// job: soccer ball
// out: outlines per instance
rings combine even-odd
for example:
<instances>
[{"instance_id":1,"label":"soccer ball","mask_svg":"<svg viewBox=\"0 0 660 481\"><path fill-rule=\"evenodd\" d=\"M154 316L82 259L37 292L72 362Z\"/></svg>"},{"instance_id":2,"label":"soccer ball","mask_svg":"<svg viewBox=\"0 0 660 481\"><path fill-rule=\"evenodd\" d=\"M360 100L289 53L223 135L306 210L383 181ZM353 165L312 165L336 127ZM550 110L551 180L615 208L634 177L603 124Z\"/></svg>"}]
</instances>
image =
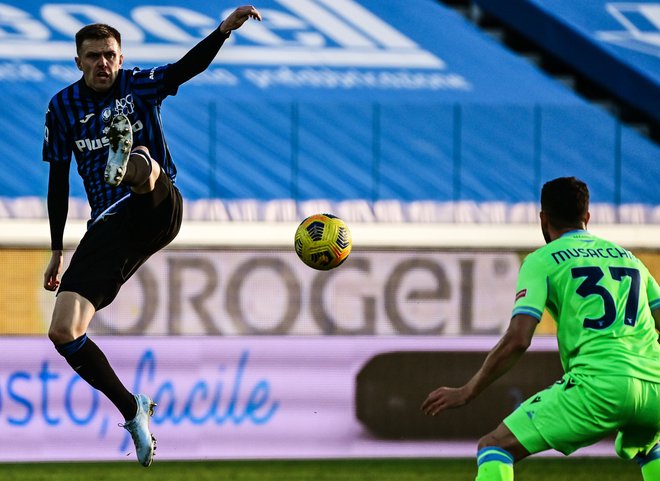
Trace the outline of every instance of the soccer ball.
<instances>
[{"instance_id":1,"label":"soccer ball","mask_svg":"<svg viewBox=\"0 0 660 481\"><path fill-rule=\"evenodd\" d=\"M318 270L330 270L342 264L350 254L352 247L352 240L350 231L344 221L332 214L315 214L304 219L298 227L295 234L294 245L298 257L308 266Z\"/></svg>"}]
</instances>

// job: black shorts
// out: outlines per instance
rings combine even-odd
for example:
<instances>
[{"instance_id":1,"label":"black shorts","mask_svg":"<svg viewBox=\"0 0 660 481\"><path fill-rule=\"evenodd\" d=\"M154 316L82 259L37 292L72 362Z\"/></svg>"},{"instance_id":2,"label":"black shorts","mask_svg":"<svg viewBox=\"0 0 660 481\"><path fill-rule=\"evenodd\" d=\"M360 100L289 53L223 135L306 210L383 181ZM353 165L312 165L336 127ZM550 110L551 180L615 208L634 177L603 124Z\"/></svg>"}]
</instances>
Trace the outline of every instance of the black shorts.
<instances>
[{"instance_id":1,"label":"black shorts","mask_svg":"<svg viewBox=\"0 0 660 481\"><path fill-rule=\"evenodd\" d=\"M180 193L165 173L161 172L153 191L147 194L131 193L127 199L119 203L116 209L100 219L88 229L73 255L69 265L62 278L58 292L68 291L77 293L89 300L97 310L109 305L114 299L123 285L150 256L170 243L178 234L182 220L183 202Z\"/></svg>"}]
</instances>

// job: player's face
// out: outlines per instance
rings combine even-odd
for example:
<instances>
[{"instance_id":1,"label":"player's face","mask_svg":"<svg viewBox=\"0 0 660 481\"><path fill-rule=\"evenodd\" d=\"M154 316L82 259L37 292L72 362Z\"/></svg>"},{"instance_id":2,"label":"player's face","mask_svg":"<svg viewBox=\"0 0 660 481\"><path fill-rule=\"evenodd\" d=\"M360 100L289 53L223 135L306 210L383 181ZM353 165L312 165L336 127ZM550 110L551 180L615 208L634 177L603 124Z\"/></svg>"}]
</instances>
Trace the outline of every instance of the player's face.
<instances>
[{"instance_id":1,"label":"player's face","mask_svg":"<svg viewBox=\"0 0 660 481\"><path fill-rule=\"evenodd\" d=\"M98 92L106 92L111 88L123 63L123 56L116 39L111 37L103 39L87 39L82 42L79 55L76 59L76 63L78 67L83 73L84 80L87 86Z\"/></svg>"}]
</instances>

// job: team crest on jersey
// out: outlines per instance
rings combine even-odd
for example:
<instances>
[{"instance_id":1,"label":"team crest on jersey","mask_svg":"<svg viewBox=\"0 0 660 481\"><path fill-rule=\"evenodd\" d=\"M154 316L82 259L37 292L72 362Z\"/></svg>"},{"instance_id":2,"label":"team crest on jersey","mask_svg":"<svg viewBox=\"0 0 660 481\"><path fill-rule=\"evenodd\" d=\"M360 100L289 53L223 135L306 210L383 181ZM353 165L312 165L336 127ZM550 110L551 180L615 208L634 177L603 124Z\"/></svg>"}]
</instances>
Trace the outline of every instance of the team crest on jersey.
<instances>
[{"instance_id":1,"label":"team crest on jersey","mask_svg":"<svg viewBox=\"0 0 660 481\"><path fill-rule=\"evenodd\" d=\"M132 94L129 94L125 97L120 99L116 99L115 102L114 114L117 115L122 114L128 116L134 112L134 105L132 97Z\"/></svg>"},{"instance_id":2,"label":"team crest on jersey","mask_svg":"<svg viewBox=\"0 0 660 481\"><path fill-rule=\"evenodd\" d=\"M522 289L516 293L515 300L516 301L526 296L527 292L527 289Z\"/></svg>"},{"instance_id":3,"label":"team crest on jersey","mask_svg":"<svg viewBox=\"0 0 660 481\"><path fill-rule=\"evenodd\" d=\"M109 123L112 117L112 108L110 107L105 107L107 108L103 109L101 116L104 123Z\"/></svg>"}]
</instances>

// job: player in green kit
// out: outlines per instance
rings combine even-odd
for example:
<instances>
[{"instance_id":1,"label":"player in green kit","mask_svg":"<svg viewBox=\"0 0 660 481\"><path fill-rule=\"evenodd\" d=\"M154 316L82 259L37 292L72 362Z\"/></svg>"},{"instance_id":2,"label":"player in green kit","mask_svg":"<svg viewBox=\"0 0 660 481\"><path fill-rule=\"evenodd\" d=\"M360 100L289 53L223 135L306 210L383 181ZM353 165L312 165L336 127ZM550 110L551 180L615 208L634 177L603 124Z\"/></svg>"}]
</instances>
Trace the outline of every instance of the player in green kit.
<instances>
[{"instance_id":1,"label":"player in green kit","mask_svg":"<svg viewBox=\"0 0 660 481\"><path fill-rule=\"evenodd\" d=\"M421 408L429 416L468 403L495 380L509 370L529 347L537 324L546 308L556 321L559 350L565 375L552 386L526 400L494 430L479 441L477 457L478 470L477 481L513 480L513 464L529 455L553 448L567 455L616 433L615 451L621 458L634 460L640 465L644 481L660 480L660 350L657 331L660 327L660 288L645 266L627 250L611 242L593 236L586 229L589 218L589 192L586 184L572 176L553 180L544 185L541 194L541 226L547 245L530 254L524 261L519 274L516 298L509 327L477 372L463 387L440 387L429 394Z\"/></svg>"}]
</instances>

